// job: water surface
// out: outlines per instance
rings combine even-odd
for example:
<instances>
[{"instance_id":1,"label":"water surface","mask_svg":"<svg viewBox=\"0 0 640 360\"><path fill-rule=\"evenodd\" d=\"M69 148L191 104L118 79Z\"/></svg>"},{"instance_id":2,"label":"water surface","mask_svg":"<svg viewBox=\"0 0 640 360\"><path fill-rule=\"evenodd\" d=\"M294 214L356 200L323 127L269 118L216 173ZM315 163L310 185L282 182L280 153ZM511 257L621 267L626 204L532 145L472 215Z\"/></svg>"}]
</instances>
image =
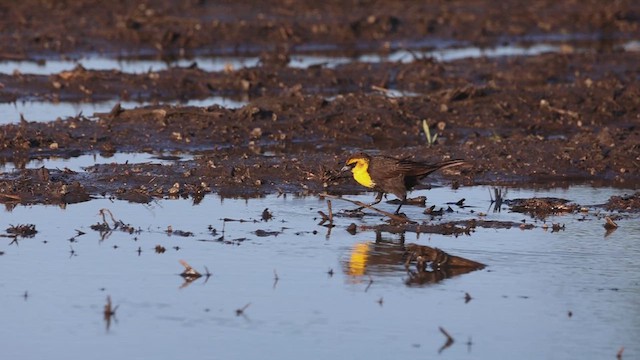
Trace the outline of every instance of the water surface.
<instances>
[{"instance_id":1,"label":"water surface","mask_svg":"<svg viewBox=\"0 0 640 360\"><path fill-rule=\"evenodd\" d=\"M402 262L392 256L402 253L402 236L362 230L351 236L345 229L349 224L374 225L384 221L379 215L370 215L361 220L336 216L332 231L318 224L318 210L327 212L326 202L316 197L270 196L260 199L223 199L210 194L198 206L187 200L162 200L146 205L103 199L66 206L20 206L2 211L0 230L16 224L34 224L38 232L33 238L0 239L0 296L2 300L0 340L5 358L40 359L56 354L70 358L190 358L205 353L212 359L239 359L265 356L284 359L369 358L541 358L611 359L623 345L625 359L640 354L640 223L635 215L616 220L621 227L606 237L597 205L606 201L613 194L632 193L628 190L576 187L549 190L509 189L507 198L542 196L562 197L589 207L589 213L550 217L546 223L564 223L565 231L543 230L543 221L518 213L490 211L489 187L413 191L412 195L427 195L429 204L445 207L463 197L467 206L432 220L413 205L402 209L413 219L434 223L479 217L478 212L486 213L485 219L535 223L535 229L478 229L469 236L417 235L407 232L403 242L430 246L486 264L487 268L423 286L406 286L407 274ZM137 231L101 233L89 227L103 220L100 209L109 209L116 218ZM213 275L183 286L181 258L203 273L207 267ZM108 331L102 315L108 294L118 308ZM443 327L456 341L437 355L446 340L438 327ZM332 200L334 213L352 207L349 202ZM261 219L265 207L274 215L268 222ZM373 193L349 197L370 202ZM383 203L380 207L392 211L396 205ZM191 232L192 236L179 236L175 230ZM158 244L167 250L162 254L154 252ZM239 317L235 311L250 304ZM473 298L465 304L465 292ZM222 221L226 218L248 222Z\"/></svg>"}]
</instances>

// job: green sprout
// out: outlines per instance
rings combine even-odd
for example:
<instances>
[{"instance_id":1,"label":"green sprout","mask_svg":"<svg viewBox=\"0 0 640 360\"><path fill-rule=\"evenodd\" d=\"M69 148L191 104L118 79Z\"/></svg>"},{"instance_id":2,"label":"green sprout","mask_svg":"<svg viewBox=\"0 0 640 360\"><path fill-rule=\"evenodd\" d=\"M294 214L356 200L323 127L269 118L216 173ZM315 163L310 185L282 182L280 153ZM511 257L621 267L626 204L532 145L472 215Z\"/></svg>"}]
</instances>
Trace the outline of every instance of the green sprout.
<instances>
[{"instance_id":1,"label":"green sprout","mask_svg":"<svg viewBox=\"0 0 640 360\"><path fill-rule=\"evenodd\" d=\"M437 139L438 135L439 134L433 134L435 135L431 136L430 128L428 123L426 119L422 121L422 126L425 134L428 146L430 146L434 145Z\"/></svg>"}]
</instances>

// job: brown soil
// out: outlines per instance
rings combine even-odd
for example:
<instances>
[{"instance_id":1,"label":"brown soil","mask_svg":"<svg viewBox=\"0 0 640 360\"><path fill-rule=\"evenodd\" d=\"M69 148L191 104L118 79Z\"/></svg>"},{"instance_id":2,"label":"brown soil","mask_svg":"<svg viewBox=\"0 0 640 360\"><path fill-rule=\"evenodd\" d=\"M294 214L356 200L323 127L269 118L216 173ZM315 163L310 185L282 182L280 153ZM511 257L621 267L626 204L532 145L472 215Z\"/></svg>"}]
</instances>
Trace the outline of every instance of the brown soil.
<instances>
[{"instance_id":1,"label":"brown soil","mask_svg":"<svg viewBox=\"0 0 640 360\"><path fill-rule=\"evenodd\" d=\"M211 72L193 66L138 74L77 69L52 75L0 74L0 101L42 100L91 102L110 99L159 101L160 105L130 109L116 108L109 114L53 120L47 123L24 122L0 127L0 162L13 162L21 169L32 158L69 157L98 152L106 155L118 152L193 153L197 159L169 165L139 164L114 164L95 166L78 173L65 169L26 169L0 175L0 201L8 203L70 203L106 195L144 203L156 197L193 197L196 201L211 191L227 196L258 196L270 193L317 193L322 191L353 192L359 189L351 180L333 177L351 151L362 150L436 161L448 158L464 158L470 166L439 175L459 184L528 185L535 183L551 186L579 182L636 188L640 182L640 75L637 52L624 50L620 44L640 37L640 4L636 1L508 1L442 1L416 2L394 1L331 1L315 6L285 0L264 2L150 1L135 3L79 1L59 2L26 0L0 5L0 59L42 61L57 58L75 58L96 53L127 58L149 57L167 59L197 55L259 55L262 63L258 67ZM477 58L446 62L416 56L413 62L352 63L334 67L316 66L306 69L287 68L288 57L303 53L348 56L374 52L384 54L400 48L415 51L448 44L492 46L538 42L561 41L563 51L527 57ZM219 107L178 107L161 104L165 101L203 99L215 95L249 99L249 105L236 110ZM427 120L439 141L429 147L420 121ZM391 97L384 89L410 91L417 96Z\"/></svg>"}]
</instances>

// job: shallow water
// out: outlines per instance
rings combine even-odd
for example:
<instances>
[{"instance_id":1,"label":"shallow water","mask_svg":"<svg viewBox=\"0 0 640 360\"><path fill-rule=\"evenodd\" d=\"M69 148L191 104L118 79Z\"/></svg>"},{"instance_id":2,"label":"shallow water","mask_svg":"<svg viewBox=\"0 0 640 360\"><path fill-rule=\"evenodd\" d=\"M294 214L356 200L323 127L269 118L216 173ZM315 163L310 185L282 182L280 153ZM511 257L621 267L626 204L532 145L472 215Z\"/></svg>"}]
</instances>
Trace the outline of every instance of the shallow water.
<instances>
[{"instance_id":1,"label":"shallow water","mask_svg":"<svg viewBox=\"0 0 640 360\"><path fill-rule=\"evenodd\" d=\"M306 68L319 65L331 68L354 62L367 62L374 63L382 61L412 62L419 58L431 58L445 62L468 58L514 56L533 56L552 52L575 51L593 51L593 39L586 39L561 37L557 39L549 38L531 39L531 44L523 45L515 43L501 46L483 48L454 42L446 42L435 44L412 44L433 47L427 50L397 50L384 55L376 54L365 54L353 57L299 54L292 54L289 67ZM30 61L0 61L0 73L10 74L14 72L29 74L49 75L72 70L79 65L91 70L117 70L127 73L141 73L166 70L171 67L187 67L196 62L199 68L208 71L222 71L229 68L255 67L259 65L259 58L254 56L248 57L218 57L202 56L170 62L146 59L118 59L111 57L95 55L77 59L49 59L38 62ZM24 101L12 103L0 103L0 125L18 123L22 115L28 121L50 121L60 118L72 117L81 114L89 117L96 113L108 113L118 101L125 108L132 108L155 104L147 102L119 101L113 100L89 103L83 102L62 102L54 103L43 101ZM216 96L209 98L184 102L168 102L168 104L190 106L205 106L218 105L230 108L239 108L245 106L248 102ZM636 52L640 50L637 40L631 40L617 46L620 50ZM390 96L413 96L417 94L389 89L385 93ZM564 46L557 41L580 40L585 44L570 47Z\"/></svg>"},{"instance_id":2,"label":"shallow water","mask_svg":"<svg viewBox=\"0 0 640 360\"><path fill-rule=\"evenodd\" d=\"M46 122L81 115L91 118L96 113L109 113L117 103L121 104L122 108L129 109L158 104L157 103L147 102L123 101L116 99L98 102L59 102L55 103L43 101L23 101L12 103L0 103L0 125L15 123L19 123L22 115L26 121ZM206 107L214 105L218 105L228 108L239 108L245 106L247 102L235 100L223 97L215 96L203 99L193 99L185 102L171 101L161 103L178 106L197 106Z\"/></svg>"},{"instance_id":3,"label":"shallow water","mask_svg":"<svg viewBox=\"0 0 640 360\"><path fill-rule=\"evenodd\" d=\"M171 153L158 154L146 153L115 153L109 156L97 154L87 154L75 157L67 158L52 157L48 158L32 160L23 166L26 168L37 168L44 167L48 169L68 169L77 172L84 171L85 168L100 164L109 164L114 163L121 164L125 163L134 164L143 163L166 164L184 160L190 160L195 159L193 155L178 153L175 154ZM5 164L0 164L0 171L5 172L10 172L18 169L14 163L7 163Z\"/></svg>"},{"instance_id":4,"label":"shallow water","mask_svg":"<svg viewBox=\"0 0 640 360\"><path fill-rule=\"evenodd\" d=\"M261 199L223 199L211 194L197 206L186 200L163 200L144 205L101 199L60 208L49 206L18 206L0 216L0 230L16 224L34 224L39 232L31 239L0 239L0 295L2 299L0 340L5 358L41 359L52 353L66 354L71 358L189 358L208 351L211 358L230 359L268 357L286 359L436 357L446 339L438 328L443 327L456 341L439 355L445 358L576 358L591 359L612 358L623 345L625 359L640 355L640 224L636 215L618 220L619 228L606 237L596 206L613 195L633 192L626 189L575 187L548 190L508 189L507 199L549 196L565 198L590 208L589 213L550 217L546 223L564 223L565 231L542 230L542 222L523 214L490 211L489 187L443 188L412 192L413 196L428 195L428 203L443 207L464 197L467 206L430 221L417 206L402 208L411 219L436 222L478 218L478 212L485 212L487 220L534 222L535 229L480 229L464 237L407 233L403 241L435 247L488 265L485 269L450 278L433 285L405 286L408 276L398 255L402 252L400 235L360 231L351 236L345 229L351 223L371 226L382 222L380 215L372 215L360 220L336 216L333 230L318 225L317 210L327 212L326 202L315 197L271 196ZM98 211L105 208L138 231L131 233L117 231L103 235L89 227L103 221ZM213 274L208 280L201 278L183 288L181 258L203 273L206 266ZM108 331L102 313L108 294L118 308ZM334 213L354 206L344 201L332 200ZM188 237L166 234L167 227L194 233ZM264 222L260 216L267 207L274 219ZM373 193L348 198L371 201ZM251 220L247 222L223 222L223 218ZM166 247L166 253L155 253L156 244ZM394 210L395 204L380 204L381 209ZM256 231L278 232L278 236L268 236ZM239 317L235 311L249 304ZM465 304L465 293L473 298ZM86 233L71 240L80 231ZM217 241L223 235L227 243Z\"/></svg>"},{"instance_id":5,"label":"shallow water","mask_svg":"<svg viewBox=\"0 0 640 360\"><path fill-rule=\"evenodd\" d=\"M582 45L568 47L548 39L542 39L538 42L523 45L515 43L493 47L466 46L458 43L447 43L432 49L424 50L417 49L407 50L396 50L387 55L365 54L353 57L299 54L291 55L289 66L297 68L306 68L319 65L332 67L353 62L365 62L394 61L411 62L417 58L427 58L431 57L439 61L453 61L466 58L513 56L533 56L551 52L574 51L586 51L593 50L593 44L589 40ZM171 67L188 67L196 62L200 69L211 72L223 71L230 68L235 69L258 66L260 62L259 58L254 56L221 57L199 56L189 59L182 59L171 62L149 59L119 59L96 55L75 60L67 59L51 59L39 62L29 61L0 61L0 73L10 74L17 71L23 74L30 74L49 75L72 70L79 65L90 70L118 70L125 73L142 73L165 70ZM628 51L638 51L638 40L632 40L620 45L619 48Z\"/></svg>"}]
</instances>

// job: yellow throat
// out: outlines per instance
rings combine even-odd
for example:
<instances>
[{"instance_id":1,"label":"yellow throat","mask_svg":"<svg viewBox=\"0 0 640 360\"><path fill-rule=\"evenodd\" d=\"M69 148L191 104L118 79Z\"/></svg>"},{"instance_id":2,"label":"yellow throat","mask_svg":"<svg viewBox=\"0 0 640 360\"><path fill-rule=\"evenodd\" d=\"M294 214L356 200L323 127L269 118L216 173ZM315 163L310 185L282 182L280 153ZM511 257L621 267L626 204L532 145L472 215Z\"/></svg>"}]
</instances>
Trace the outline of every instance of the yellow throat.
<instances>
[{"instance_id":1,"label":"yellow throat","mask_svg":"<svg viewBox=\"0 0 640 360\"><path fill-rule=\"evenodd\" d=\"M367 159L360 158L356 158L348 161L347 165L356 164L352 169L353 176L356 181L360 184L366 187L371 188L375 187L375 182L371 178L368 172L369 162Z\"/></svg>"}]
</instances>

